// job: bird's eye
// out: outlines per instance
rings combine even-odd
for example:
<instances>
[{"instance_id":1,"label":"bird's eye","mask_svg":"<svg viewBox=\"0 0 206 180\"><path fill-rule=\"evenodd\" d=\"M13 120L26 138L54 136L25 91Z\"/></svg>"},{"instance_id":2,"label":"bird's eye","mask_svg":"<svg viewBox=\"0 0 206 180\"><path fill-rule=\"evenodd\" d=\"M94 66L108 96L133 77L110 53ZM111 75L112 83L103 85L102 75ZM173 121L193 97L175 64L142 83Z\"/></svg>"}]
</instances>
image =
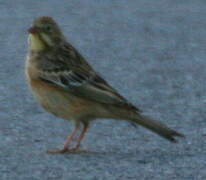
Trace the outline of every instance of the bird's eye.
<instances>
[{"instance_id":1,"label":"bird's eye","mask_svg":"<svg viewBox=\"0 0 206 180\"><path fill-rule=\"evenodd\" d=\"M46 25L44 28L46 32L51 32L52 29L50 25Z\"/></svg>"}]
</instances>

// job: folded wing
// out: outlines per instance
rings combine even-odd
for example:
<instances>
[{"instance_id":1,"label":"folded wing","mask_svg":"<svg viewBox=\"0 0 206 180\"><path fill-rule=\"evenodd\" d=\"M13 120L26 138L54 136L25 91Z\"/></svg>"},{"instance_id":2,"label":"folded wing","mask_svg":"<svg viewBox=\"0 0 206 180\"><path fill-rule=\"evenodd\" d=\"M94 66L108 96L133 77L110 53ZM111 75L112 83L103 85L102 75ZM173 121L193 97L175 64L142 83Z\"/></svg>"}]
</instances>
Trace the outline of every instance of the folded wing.
<instances>
[{"instance_id":1,"label":"folded wing","mask_svg":"<svg viewBox=\"0 0 206 180\"><path fill-rule=\"evenodd\" d=\"M48 82L46 83L51 83L56 86L72 93L77 96L79 96L94 101L101 103L117 105L118 106L125 106L139 111L139 110L127 101L127 100L117 93L117 91L111 87L108 83L95 72L93 71L87 71L80 69L75 68L77 69L73 70L69 69L65 70L59 69L60 70L55 69L55 71L41 71L40 76L41 80Z\"/></svg>"}]
</instances>

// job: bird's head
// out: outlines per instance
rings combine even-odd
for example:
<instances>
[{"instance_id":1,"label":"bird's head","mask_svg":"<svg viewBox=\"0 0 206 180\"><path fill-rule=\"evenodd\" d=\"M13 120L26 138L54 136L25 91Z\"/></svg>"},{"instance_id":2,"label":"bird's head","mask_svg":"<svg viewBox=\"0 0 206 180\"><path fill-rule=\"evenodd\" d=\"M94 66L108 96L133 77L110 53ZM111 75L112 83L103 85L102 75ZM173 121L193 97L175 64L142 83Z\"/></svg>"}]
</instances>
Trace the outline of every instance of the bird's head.
<instances>
[{"instance_id":1,"label":"bird's head","mask_svg":"<svg viewBox=\"0 0 206 180\"><path fill-rule=\"evenodd\" d=\"M58 46L63 40L64 42L64 37L60 29L54 20L50 17L42 16L44 17L41 17L34 19L32 26L28 29L29 35L29 42L30 50L39 51L46 50L44 49L50 48L54 48Z\"/></svg>"}]
</instances>

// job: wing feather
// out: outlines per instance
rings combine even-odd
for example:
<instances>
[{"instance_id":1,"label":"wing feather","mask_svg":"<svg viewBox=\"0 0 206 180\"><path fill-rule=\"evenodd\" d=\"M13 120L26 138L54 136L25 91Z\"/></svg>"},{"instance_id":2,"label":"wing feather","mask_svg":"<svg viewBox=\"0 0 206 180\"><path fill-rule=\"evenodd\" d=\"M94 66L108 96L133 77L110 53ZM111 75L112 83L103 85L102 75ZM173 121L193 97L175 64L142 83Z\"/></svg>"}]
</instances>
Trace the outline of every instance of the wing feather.
<instances>
[{"instance_id":1,"label":"wing feather","mask_svg":"<svg viewBox=\"0 0 206 180\"><path fill-rule=\"evenodd\" d=\"M128 102L127 100L117 93L118 92L114 89L103 79L96 73L92 72L90 72L90 74L85 75L85 72L68 70L68 71L59 71L52 72L54 73L44 71L41 72L41 76L40 78L45 81L49 82L63 89L72 93L77 96L78 96L102 103L118 105L120 106L125 105L136 109L133 105Z\"/></svg>"},{"instance_id":2,"label":"wing feather","mask_svg":"<svg viewBox=\"0 0 206 180\"><path fill-rule=\"evenodd\" d=\"M56 86L70 92L79 97L86 98L93 101L106 104L111 104L124 107L131 108L137 111L141 111L130 103L123 97L102 78L99 74L95 72L92 68L84 59L72 46L67 44L67 45L63 46L59 53L56 53L57 55L53 54L53 56L47 57L50 69L46 65L40 70L40 74L39 78L47 83L51 83ZM61 53L61 58L59 57ZM45 62L45 60L41 62Z\"/></svg>"}]
</instances>

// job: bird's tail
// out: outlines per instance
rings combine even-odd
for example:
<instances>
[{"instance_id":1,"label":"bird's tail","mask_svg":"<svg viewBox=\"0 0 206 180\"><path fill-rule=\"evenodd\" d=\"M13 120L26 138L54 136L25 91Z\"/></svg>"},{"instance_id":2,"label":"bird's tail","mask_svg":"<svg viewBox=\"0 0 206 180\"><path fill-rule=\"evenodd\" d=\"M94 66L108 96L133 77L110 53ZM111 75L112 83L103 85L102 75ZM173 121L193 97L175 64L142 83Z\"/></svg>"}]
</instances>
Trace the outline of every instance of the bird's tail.
<instances>
[{"instance_id":1,"label":"bird's tail","mask_svg":"<svg viewBox=\"0 0 206 180\"><path fill-rule=\"evenodd\" d=\"M156 133L162 137L172 142L177 142L175 138L176 136L179 137L184 137L184 135L176 131L169 128L163 124L157 121L155 121L146 116L136 113L135 112L135 116L133 113L133 117L129 120L133 123L138 124Z\"/></svg>"}]
</instances>

